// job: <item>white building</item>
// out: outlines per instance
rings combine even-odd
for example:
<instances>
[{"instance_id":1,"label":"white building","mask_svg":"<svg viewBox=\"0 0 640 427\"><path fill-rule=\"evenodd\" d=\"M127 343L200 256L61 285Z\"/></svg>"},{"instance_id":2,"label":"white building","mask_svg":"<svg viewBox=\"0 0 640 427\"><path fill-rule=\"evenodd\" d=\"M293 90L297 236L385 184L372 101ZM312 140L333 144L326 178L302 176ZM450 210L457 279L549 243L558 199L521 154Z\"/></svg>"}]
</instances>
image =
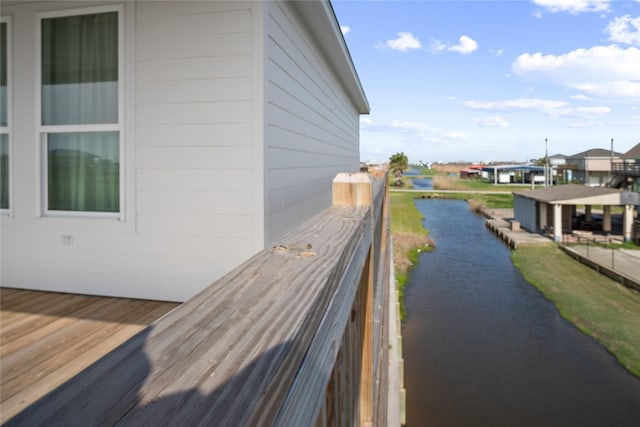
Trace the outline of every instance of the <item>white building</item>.
<instances>
[{"instance_id":1,"label":"white building","mask_svg":"<svg viewBox=\"0 0 640 427\"><path fill-rule=\"evenodd\" d=\"M1 286L68 292L184 301L261 249L269 246L285 231L331 204L331 180L338 172L359 171L359 116L370 110L330 2L238 1L2 1L3 52L7 59L2 63L1 150L3 157L1 237Z\"/></svg>"}]
</instances>

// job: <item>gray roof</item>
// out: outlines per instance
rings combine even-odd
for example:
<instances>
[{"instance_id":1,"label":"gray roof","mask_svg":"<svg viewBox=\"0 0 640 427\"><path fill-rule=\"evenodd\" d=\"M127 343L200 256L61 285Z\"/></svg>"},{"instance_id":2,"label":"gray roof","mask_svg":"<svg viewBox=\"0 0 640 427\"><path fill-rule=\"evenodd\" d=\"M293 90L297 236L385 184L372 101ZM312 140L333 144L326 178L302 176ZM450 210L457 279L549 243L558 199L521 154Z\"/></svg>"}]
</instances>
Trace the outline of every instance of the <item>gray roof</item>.
<instances>
[{"instance_id":1,"label":"gray roof","mask_svg":"<svg viewBox=\"0 0 640 427\"><path fill-rule=\"evenodd\" d=\"M628 151L621 157L624 159L640 159L640 143L638 143L632 148Z\"/></svg>"},{"instance_id":2,"label":"gray roof","mask_svg":"<svg viewBox=\"0 0 640 427\"><path fill-rule=\"evenodd\" d=\"M611 158L611 150L596 148L585 151L567 157L572 159L577 158L598 157L602 157ZM623 154L618 152L613 152L614 157L619 157Z\"/></svg>"},{"instance_id":3,"label":"gray roof","mask_svg":"<svg viewBox=\"0 0 640 427\"><path fill-rule=\"evenodd\" d=\"M564 185L554 186L547 188L514 192L514 194L540 201L548 203L599 196L611 194L622 193L622 190L610 188L591 187L575 184L568 184Z\"/></svg>"},{"instance_id":4,"label":"gray roof","mask_svg":"<svg viewBox=\"0 0 640 427\"><path fill-rule=\"evenodd\" d=\"M495 166L487 166L482 168L482 170L488 172L492 172L495 170L511 170L534 171L544 171L544 166L522 165L497 165Z\"/></svg>"}]
</instances>

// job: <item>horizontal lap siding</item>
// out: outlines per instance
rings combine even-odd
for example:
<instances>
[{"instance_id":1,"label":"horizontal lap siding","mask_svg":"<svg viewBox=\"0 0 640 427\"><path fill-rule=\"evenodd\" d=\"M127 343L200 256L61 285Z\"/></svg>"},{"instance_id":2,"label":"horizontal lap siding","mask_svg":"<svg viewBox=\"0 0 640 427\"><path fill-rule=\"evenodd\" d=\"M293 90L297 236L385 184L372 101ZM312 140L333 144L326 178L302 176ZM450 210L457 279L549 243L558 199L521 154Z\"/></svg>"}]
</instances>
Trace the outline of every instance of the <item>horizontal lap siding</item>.
<instances>
[{"instance_id":1,"label":"horizontal lap siding","mask_svg":"<svg viewBox=\"0 0 640 427\"><path fill-rule=\"evenodd\" d=\"M14 95L14 140L12 180L15 196L14 217L3 216L1 239L2 286L180 301L188 298L251 256L263 241L262 230L255 230L256 215L262 218L263 212L255 212L256 187L262 179L253 168L253 84L253 12L250 3L209 1L159 1L115 2L124 6L125 90L124 164L125 220L74 217L40 218L37 206L39 184L35 172L39 167L33 127L38 115L34 92L36 14L41 11L72 9L97 6L94 1L62 3L34 2L2 9L13 16L13 81Z\"/></svg>"},{"instance_id":2,"label":"horizontal lap siding","mask_svg":"<svg viewBox=\"0 0 640 427\"><path fill-rule=\"evenodd\" d=\"M338 172L357 171L359 163L359 115L345 93L327 61L288 4L268 3L266 22L267 29L265 66L266 82L265 92L266 104L265 165L268 214L267 222L268 236L272 240L291 227L330 205L332 180Z\"/></svg>"},{"instance_id":3,"label":"horizontal lap siding","mask_svg":"<svg viewBox=\"0 0 640 427\"><path fill-rule=\"evenodd\" d=\"M183 243L179 253L167 256L159 254L145 261L165 263L171 266L159 268L163 275L197 281L202 288L253 254L253 215L261 215L252 210L255 187L251 165L252 145L252 12L249 3L236 2L138 2L136 14L136 208L137 233L143 241L164 242L169 245L188 241L196 247L186 248Z\"/></svg>"}]
</instances>

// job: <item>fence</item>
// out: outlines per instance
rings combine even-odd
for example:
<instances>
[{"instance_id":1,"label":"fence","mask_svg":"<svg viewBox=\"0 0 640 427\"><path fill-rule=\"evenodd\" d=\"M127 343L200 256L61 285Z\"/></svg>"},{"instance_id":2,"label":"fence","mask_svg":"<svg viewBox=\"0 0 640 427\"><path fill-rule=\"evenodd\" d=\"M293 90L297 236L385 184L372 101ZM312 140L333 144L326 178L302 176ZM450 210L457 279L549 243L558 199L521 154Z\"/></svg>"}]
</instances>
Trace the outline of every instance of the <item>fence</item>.
<instances>
[{"instance_id":1,"label":"fence","mask_svg":"<svg viewBox=\"0 0 640 427\"><path fill-rule=\"evenodd\" d=\"M225 425L242 426L275 425L282 426L387 425L387 409L390 320L388 314L391 264L386 177L374 180L367 174L339 174L333 182L333 206L291 231L272 247L261 252L168 314L84 371L10 420L7 425Z\"/></svg>"},{"instance_id":2,"label":"fence","mask_svg":"<svg viewBox=\"0 0 640 427\"><path fill-rule=\"evenodd\" d=\"M582 263L590 266L599 272L623 284L628 287L640 290L640 252L636 254L627 253L609 242L606 236L593 237L593 236L574 235L570 236L563 236L563 241L561 247L564 251Z\"/></svg>"}]
</instances>

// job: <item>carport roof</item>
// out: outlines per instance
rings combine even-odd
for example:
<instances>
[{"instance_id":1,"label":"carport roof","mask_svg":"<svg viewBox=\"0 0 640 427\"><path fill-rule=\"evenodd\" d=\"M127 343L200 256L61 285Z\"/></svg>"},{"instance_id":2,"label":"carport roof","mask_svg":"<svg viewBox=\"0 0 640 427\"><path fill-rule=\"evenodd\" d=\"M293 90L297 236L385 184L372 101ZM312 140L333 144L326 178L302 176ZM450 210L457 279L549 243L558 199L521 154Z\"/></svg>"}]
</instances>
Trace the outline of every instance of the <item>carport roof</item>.
<instances>
[{"instance_id":1,"label":"carport roof","mask_svg":"<svg viewBox=\"0 0 640 427\"><path fill-rule=\"evenodd\" d=\"M555 186L542 189L518 191L514 195L520 196L547 203L562 204L591 204L614 205L633 205L640 204L640 193L610 188L590 187L582 185L572 184Z\"/></svg>"},{"instance_id":2,"label":"carport roof","mask_svg":"<svg viewBox=\"0 0 640 427\"><path fill-rule=\"evenodd\" d=\"M484 166L482 169L483 171L492 172L495 170L513 170L536 171L544 171L544 166L524 165L496 165L494 166Z\"/></svg>"}]
</instances>

